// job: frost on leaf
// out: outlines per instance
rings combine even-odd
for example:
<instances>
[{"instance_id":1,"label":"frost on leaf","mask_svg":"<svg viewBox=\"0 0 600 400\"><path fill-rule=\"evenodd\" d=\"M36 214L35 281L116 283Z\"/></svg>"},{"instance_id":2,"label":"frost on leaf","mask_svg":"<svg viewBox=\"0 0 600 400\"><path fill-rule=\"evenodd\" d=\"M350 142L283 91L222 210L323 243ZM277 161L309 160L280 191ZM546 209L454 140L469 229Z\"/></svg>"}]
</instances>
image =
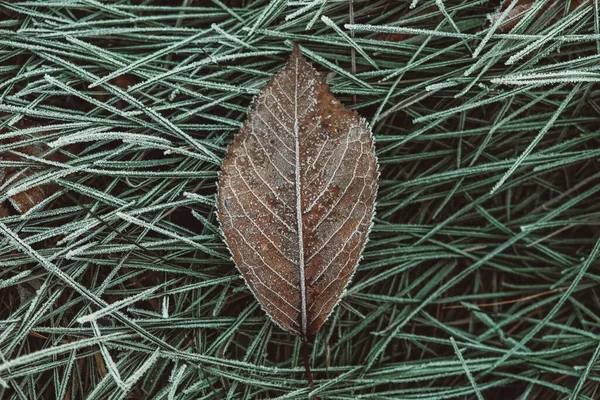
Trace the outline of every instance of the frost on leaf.
<instances>
[{"instance_id":1,"label":"frost on leaf","mask_svg":"<svg viewBox=\"0 0 600 400\"><path fill-rule=\"evenodd\" d=\"M218 218L233 259L248 285L264 309L276 323L285 329L303 337L316 333L335 307L355 270L365 244L374 213L378 174L373 139L367 123L354 111L346 109L331 93L326 83L296 47L285 66L255 98L244 125L229 147L220 172L218 188Z\"/></svg>"}]
</instances>

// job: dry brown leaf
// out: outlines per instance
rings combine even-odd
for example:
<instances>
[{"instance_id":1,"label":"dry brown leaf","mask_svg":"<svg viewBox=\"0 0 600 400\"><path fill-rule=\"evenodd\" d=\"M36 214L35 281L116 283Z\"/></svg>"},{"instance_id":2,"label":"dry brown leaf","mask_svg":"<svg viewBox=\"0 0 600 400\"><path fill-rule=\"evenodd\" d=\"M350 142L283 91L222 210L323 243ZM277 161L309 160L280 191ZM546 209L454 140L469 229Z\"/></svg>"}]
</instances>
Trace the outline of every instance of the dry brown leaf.
<instances>
[{"instance_id":1,"label":"dry brown leaf","mask_svg":"<svg viewBox=\"0 0 600 400\"><path fill-rule=\"evenodd\" d=\"M19 213L24 213L43 200L46 196L46 185L41 185L13 195L8 199L13 208ZM34 173L31 169L11 168L7 168L2 171L5 176L4 181L10 181L13 186L21 180ZM36 156L42 152L41 146L31 145L28 145L20 147L14 148L13 151ZM22 161L22 157L9 151L0 154L0 156L3 160L10 161ZM21 138L2 139L0 143L6 145L18 142ZM0 133L9 132L5 128Z\"/></svg>"},{"instance_id":2,"label":"dry brown leaf","mask_svg":"<svg viewBox=\"0 0 600 400\"><path fill-rule=\"evenodd\" d=\"M21 214L25 213L45 199L56 190L56 184L42 184L20 192L9 197L9 202L16 211ZM14 152L35 156L39 156L47 149L47 145L38 144L33 145L28 145L14 148L10 151L0 153L0 158L6 161L23 161L23 158ZM31 168L6 168L1 172L5 177L3 182L10 181L12 187L23 179L34 174L36 171ZM45 157L45 159L58 162L66 162L68 159L63 153L55 152ZM0 140L0 144L5 145L16 143L23 138L20 137L14 137ZM20 124L23 128L36 125L32 121L26 120ZM48 135L56 132L54 131L46 131L38 133L38 135ZM75 150L77 146L71 146L66 149L71 151ZM8 132L8 129L2 129L0 133Z\"/></svg>"},{"instance_id":3,"label":"dry brown leaf","mask_svg":"<svg viewBox=\"0 0 600 400\"><path fill-rule=\"evenodd\" d=\"M46 198L51 189L49 185L40 185L15 194L9 197L9 201L16 211L21 214L25 213L38 204ZM32 175L33 171L20 171L8 177L8 179L14 184L27 177Z\"/></svg>"},{"instance_id":4,"label":"dry brown leaf","mask_svg":"<svg viewBox=\"0 0 600 400\"><path fill-rule=\"evenodd\" d=\"M296 46L285 66L255 98L244 125L229 147L219 176L218 199L218 219L234 261L252 291L268 315L281 327L304 338L317 332L335 307L354 272L367 239L374 213L378 174L373 138L366 121L355 112L347 109L333 96L320 74L307 61Z\"/></svg>"}]
</instances>

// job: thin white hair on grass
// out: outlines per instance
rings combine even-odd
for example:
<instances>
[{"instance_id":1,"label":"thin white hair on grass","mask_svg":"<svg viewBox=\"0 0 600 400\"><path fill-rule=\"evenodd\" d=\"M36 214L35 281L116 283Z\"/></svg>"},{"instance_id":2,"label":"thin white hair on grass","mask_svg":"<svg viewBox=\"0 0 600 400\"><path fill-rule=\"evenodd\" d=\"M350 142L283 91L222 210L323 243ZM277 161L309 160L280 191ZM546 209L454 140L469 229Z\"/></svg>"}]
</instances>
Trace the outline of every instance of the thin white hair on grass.
<instances>
[{"instance_id":1,"label":"thin white hair on grass","mask_svg":"<svg viewBox=\"0 0 600 400\"><path fill-rule=\"evenodd\" d=\"M379 67L373 59L363 50L361 46L359 46L353 38L349 36L344 32L326 15L321 16L321 21L331 28L354 48L357 52L363 56L365 60L371 64L374 68L379 69Z\"/></svg>"},{"instance_id":2,"label":"thin white hair on grass","mask_svg":"<svg viewBox=\"0 0 600 400\"><path fill-rule=\"evenodd\" d=\"M83 168L71 167L69 169L65 169L57 171L26 176L26 177L18 181L18 184L8 189L5 194L7 197L11 197L17 194L28 190L38 186L54 182L56 179L65 177L76 172Z\"/></svg>"},{"instance_id":3,"label":"thin white hair on grass","mask_svg":"<svg viewBox=\"0 0 600 400\"><path fill-rule=\"evenodd\" d=\"M14 276L10 278L0 280L0 289L2 289L11 286L15 284L20 280L30 275L32 271L30 270L25 270Z\"/></svg>"},{"instance_id":4,"label":"thin white hair on grass","mask_svg":"<svg viewBox=\"0 0 600 400\"><path fill-rule=\"evenodd\" d=\"M147 80L136 84L128 88L127 92L131 93L139 90L152 84L152 83L161 81L171 76L197 69L204 66L221 62L232 61L246 58L261 57L280 54L282 52L280 51L267 50L269 51L256 51L244 53L239 53L216 56L211 56L201 60L173 68L166 72L155 75Z\"/></svg>"},{"instance_id":5,"label":"thin white hair on grass","mask_svg":"<svg viewBox=\"0 0 600 400\"><path fill-rule=\"evenodd\" d=\"M500 26L507 16L517 4L517 0L513 0L506 9L502 13L493 23L488 29L487 33L473 53L472 57L475 58L479 55L486 45L495 31Z\"/></svg>"},{"instance_id":6,"label":"thin white hair on grass","mask_svg":"<svg viewBox=\"0 0 600 400\"><path fill-rule=\"evenodd\" d=\"M5 342L13 333L13 332L21 323L23 319L22 317L18 317L11 320L12 323L11 323L6 326L7 324L2 324L3 326L3 330L0 334L0 344ZM0 350L0 356L3 356L2 352ZM0 358L3 359L5 358Z\"/></svg>"},{"instance_id":7,"label":"thin white hair on grass","mask_svg":"<svg viewBox=\"0 0 600 400\"><path fill-rule=\"evenodd\" d=\"M314 0L293 12L287 15L286 16L284 20L289 21L295 18L300 15L305 13L313 8L317 5L323 4L327 2L327 0ZM288 6L297 4L297 2L291 3L293 2L288 2ZM301 4L303 3L298 3Z\"/></svg>"},{"instance_id":8,"label":"thin white hair on grass","mask_svg":"<svg viewBox=\"0 0 600 400\"><path fill-rule=\"evenodd\" d=\"M470 40L479 38L479 36L475 34L460 33L435 30L405 27L380 25L358 24L344 24L345 28L350 30L370 32L387 33L409 34L414 35L420 35L436 37L444 37Z\"/></svg>"},{"instance_id":9,"label":"thin white hair on grass","mask_svg":"<svg viewBox=\"0 0 600 400\"><path fill-rule=\"evenodd\" d=\"M564 78L559 78L548 80L507 80L501 83L506 85L523 86L533 86L537 87L539 86L554 85L562 83L568 83L572 84L577 83L591 83L600 82L599 78L582 77L580 78L570 78L566 77Z\"/></svg>"},{"instance_id":10,"label":"thin white hair on grass","mask_svg":"<svg viewBox=\"0 0 600 400\"><path fill-rule=\"evenodd\" d=\"M574 23L583 18L586 14L592 10L591 6L590 8L579 8L574 12L564 18L544 36L530 44L520 51L510 57L505 63L505 65L512 65L534 51L538 50L541 46L550 41L556 40L556 36L561 32Z\"/></svg>"},{"instance_id":11,"label":"thin white hair on grass","mask_svg":"<svg viewBox=\"0 0 600 400\"><path fill-rule=\"evenodd\" d=\"M207 205L213 206L217 203L216 202L214 195L208 196L200 195L195 193L189 192L185 192L184 191L183 196L188 199L194 200Z\"/></svg>"},{"instance_id":12,"label":"thin white hair on grass","mask_svg":"<svg viewBox=\"0 0 600 400\"><path fill-rule=\"evenodd\" d=\"M106 277L102 281L102 282L96 291L97 296L102 296L105 291L113 282L113 280L122 267L125 262L129 257L122 257L118 264L113 268L112 268Z\"/></svg>"},{"instance_id":13,"label":"thin white hair on grass","mask_svg":"<svg viewBox=\"0 0 600 400\"><path fill-rule=\"evenodd\" d=\"M321 15L325 6L327 3L326 1L322 1L320 6L306 26L305 30L311 30L314 25Z\"/></svg>"},{"instance_id":14,"label":"thin white hair on grass","mask_svg":"<svg viewBox=\"0 0 600 400\"><path fill-rule=\"evenodd\" d=\"M586 151L585 155L578 155L569 157L565 157L557 161L546 164L540 165L534 167L534 172L543 171L561 166L566 165L573 163L600 157L600 149Z\"/></svg>"},{"instance_id":15,"label":"thin white hair on grass","mask_svg":"<svg viewBox=\"0 0 600 400\"><path fill-rule=\"evenodd\" d=\"M368 89L372 89L372 86L344 69L339 67L338 65L334 64L321 56L310 50L302 46L299 46L303 54L309 58L321 64L327 66L331 70L340 74L355 82L364 88Z\"/></svg>"},{"instance_id":16,"label":"thin white hair on grass","mask_svg":"<svg viewBox=\"0 0 600 400\"><path fill-rule=\"evenodd\" d=\"M86 142L121 140L126 143L140 144L147 145L159 144L168 146L172 144L171 140L155 136L125 132L113 131L103 131L102 128L93 131L81 132L63 136L56 140L48 143L48 146L53 147L61 147L72 144Z\"/></svg>"},{"instance_id":17,"label":"thin white hair on grass","mask_svg":"<svg viewBox=\"0 0 600 400\"><path fill-rule=\"evenodd\" d=\"M71 260L75 257L79 255L79 254L92 247L94 247L100 244L100 242L96 241L91 241L73 249L69 250L65 256L66 260Z\"/></svg>"},{"instance_id":18,"label":"thin white hair on grass","mask_svg":"<svg viewBox=\"0 0 600 400\"><path fill-rule=\"evenodd\" d=\"M187 364L183 364L179 368L177 372L174 376L172 374L172 381L170 389L168 395L168 400L175 400L175 398L176 390L183 376L183 375L187 368Z\"/></svg>"},{"instance_id":19,"label":"thin white hair on grass","mask_svg":"<svg viewBox=\"0 0 600 400\"><path fill-rule=\"evenodd\" d=\"M128 307L126 311L136 317L140 316L149 317L155 319L159 319L163 316L159 313L154 311L142 309L134 307Z\"/></svg>"},{"instance_id":20,"label":"thin white hair on grass","mask_svg":"<svg viewBox=\"0 0 600 400\"><path fill-rule=\"evenodd\" d=\"M29 305L26 310L22 318L23 321L28 321L24 323L27 323L32 320L32 316L33 316L40 302L41 297L46 294L46 290L48 285L48 281L44 281L40 287L36 291L35 295L30 301ZM20 335L19 330L11 336L12 341L7 345L3 346L5 352L12 351Z\"/></svg>"},{"instance_id":21,"label":"thin white hair on grass","mask_svg":"<svg viewBox=\"0 0 600 400\"><path fill-rule=\"evenodd\" d=\"M456 32L461 32L461 30L457 25L453 18L452 17L448 12L446 8L443 0L436 0L435 2L437 7L444 16L445 18ZM468 43L466 42L465 41L465 45L467 49L471 52L472 51Z\"/></svg>"},{"instance_id":22,"label":"thin white hair on grass","mask_svg":"<svg viewBox=\"0 0 600 400\"><path fill-rule=\"evenodd\" d=\"M147 299L150 295L163 285L159 285L150 288L133 296L128 297L110 304L110 305L90 314L77 318L77 322L81 324L88 322L94 322L98 319L105 316L110 314L115 311L119 309L127 306L139 301Z\"/></svg>"},{"instance_id":23,"label":"thin white hair on grass","mask_svg":"<svg viewBox=\"0 0 600 400\"><path fill-rule=\"evenodd\" d=\"M462 82L456 81L445 81L447 82L442 82L429 85L425 87L426 92L427 91L439 91L437 90L453 87L458 85Z\"/></svg>"},{"instance_id":24,"label":"thin white hair on grass","mask_svg":"<svg viewBox=\"0 0 600 400\"><path fill-rule=\"evenodd\" d=\"M554 124L563 111L564 111L575 95L579 90L581 84L577 84L566 97L552 116L538 134L521 154L509 169L494 186L490 192L490 194L494 194L502 185L517 169L525 160Z\"/></svg>"},{"instance_id":25,"label":"thin white hair on grass","mask_svg":"<svg viewBox=\"0 0 600 400\"><path fill-rule=\"evenodd\" d=\"M184 237L176 233L144 221L122 212L117 212L117 216L122 219L128 222L151 230L162 234L169 237L177 239L192 246L197 249L203 251L204 253L212 255L220 259L223 259L223 255L212 249L186 237Z\"/></svg>"},{"instance_id":26,"label":"thin white hair on grass","mask_svg":"<svg viewBox=\"0 0 600 400\"><path fill-rule=\"evenodd\" d=\"M40 108L31 108L9 105L11 104L0 104L0 111L13 114L18 113L26 115L54 120L55 119L62 120L66 117L64 113ZM102 118L83 115L72 113L74 114L69 114L70 122L81 122L102 124L107 122Z\"/></svg>"},{"instance_id":27,"label":"thin white hair on grass","mask_svg":"<svg viewBox=\"0 0 600 400\"><path fill-rule=\"evenodd\" d=\"M600 73L585 71L574 71L561 71L546 73L516 74L495 78L490 80L491 83L509 85L551 85L559 83L599 82L600 82Z\"/></svg>"},{"instance_id":28,"label":"thin white hair on grass","mask_svg":"<svg viewBox=\"0 0 600 400\"><path fill-rule=\"evenodd\" d=\"M66 243L76 240L80 236L90 231L102 223L103 222L96 219L91 220L83 220L78 222L73 222L72 228L72 232L68 234L59 241L58 245L63 245ZM134 203L133 201L128 203L117 209L115 209L104 215L102 218L104 222L108 223L118 218L116 214L117 212L122 211L132 206Z\"/></svg>"},{"instance_id":29,"label":"thin white hair on grass","mask_svg":"<svg viewBox=\"0 0 600 400\"><path fill-rule=\"evenodd\" d=\"M211 28L225 38L246 48L254 51L258 50L253 46L243 41L237 37L224 30L215 23L211 23Z\"/></svg>"},{"instance_id":30,"label":"thin white hair on grass","mask_svg":"<svg viewBox=\"0 0 600 400\"><path fill-rule=\"evenodd\" d=\"M0 363L0 372L13 368L24 365L32 364L43 358L49 357L64 353L73 350L82 349L102 343L105 343L130 338L137 336L136 334L127 334L120 332L103 335L99 337L89 338L58 345L29 353L19 357Z\"/></svg>"},{"instance_id":31,"label":"thin white hair on grass","mask_svg":"<svg viewBox=\"0 0 600 400\"><path fill-rule=\"evenodd\" d=\"M451 336L450 341L455 352L463 368L468 379L472 386L478 400L484 400L484 399L468 366L458 346L457 345L453 336Z\"/></svg>"},{"instance_id":32,"label":"thin white hair on grass","mask_svg":"<svg viewBox=\"0 0 600 400\"><path fill-rule=\"evenodd\" d=\"M76 355L76 351L72 350L69 355L62 373L63 378L60 380L60 384L56 383L57 389L56 394L57 392L56 399L63 399L67 398L67 389L70 383L72 383L71 379L73 371L73 369L77 364L75 361Z\"/></svg>"},{"instance_id":33,"label":"thin white hair on grass","mask_svg":"<svg viewBox=\"0 0 600 400\"><path fill-rule=\"evenodd\" d=\"M88 88L92 88L107 82L112 79L125 74L135 69L140 66L157 59L164 55L171 53L183 46L199 38L207 32L202 30L194 35L192 35L169 46L161 49L145 57L141 58L118 69L88 85Z\"/></svg>"},{"instance_id":34,"label":"thin white hair on grass","mask_svg":"<svg viewBox=\"0 0 600 400\"><path fill-rule=\"evenodd\" d=\"M112 358L108 350L104 344L100 343L99 345L101 354L105 364L109 372L121 390L127 391L127 388L121 377L120 373L116 364ZM92 321L91 325L95 336L98 337L102 337L102 335L96 321Z\"/></svg>"},{"instance_id":35,"label":"thin white hair on grass","mask_svg":"<svg viewBox=\"0 0 600 400\"><path fill-rule=\"evenodd\" d=\"M68 94L76 97L84 101L92 104L100 108L105 109L111 113L125 117L129 117L142 114L141 110L124 111L110 104L101 101L94 97L87 95L80 91L78 91L64 83L58 80L47 74L43 78L50 84L56 86L63 90ZM36 91L31 90L34 94Z\"/></svg>"},{"instance_id":36,"label":"thin white hair on grass","mask_svg":"<svg viewBox=\"0 0 600 400\"><path fill-rule=\"evenodd\" d=\"M38 203L29 208L26 212L22 213L19 217L22 221L28 220L34 215L38 215L39 212L49 204L53 202L64 194L66 190L58 190L53 193L47 196L42 200ZM47 211L52 211L52 208Z\"/></svg>"},{"instance_id":37,"label":"thin white hair on grass","mask_svg":"<svg viewBox=\"0 0 600 400\"><path fill-rule=\"evenodd\" d=\"M153 366L160 356L160 349L157 348L143 364L133 373L126 380L124 383L126 387L129 391L149 369Z\"/></svg>"},{"instance_id":38,"label":"thin white hair on grass","mask_svg":"<svg viewBox=\"0 0 600 400\"><path fill-rule=\"evenodd\" d=\"M169 318L169 296L163 296L162 301L161 307L162 315L163 318Z\"/></svg>"}]
</instances>

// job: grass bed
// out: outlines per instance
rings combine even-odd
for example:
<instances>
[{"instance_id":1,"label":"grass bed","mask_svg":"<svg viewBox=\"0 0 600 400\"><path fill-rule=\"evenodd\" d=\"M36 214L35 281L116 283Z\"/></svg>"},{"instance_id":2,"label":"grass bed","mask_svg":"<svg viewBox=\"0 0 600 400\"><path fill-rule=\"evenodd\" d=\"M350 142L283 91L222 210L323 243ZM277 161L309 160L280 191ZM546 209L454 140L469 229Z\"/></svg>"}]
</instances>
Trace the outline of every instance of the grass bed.
<instances>
[{"instance_id":1,"label":"grass bed","mask_svg":"<svg viewBox=\"0 0 600 400\"><path fill-rule=\"evenodd\" d=\"M311 358L318 397L328 399L599 399L600 301L598 297L600 236L599 97L600 22L598 0L520 1L513 8L529 13L517 15L497 0L331 1L92 1L0 1L0 176L0 379L0 399L301 399L309 394L301 361L299 339L276 328L259 308L228 256L215 221L215 178L227 144L240 127L253 96L284 63L294 43L299 43L308 59L327 76L334 95L369 120L376 137L381 176L376 219L362 262L343 300L315 340Z\"/></svg>"}]
</instances>

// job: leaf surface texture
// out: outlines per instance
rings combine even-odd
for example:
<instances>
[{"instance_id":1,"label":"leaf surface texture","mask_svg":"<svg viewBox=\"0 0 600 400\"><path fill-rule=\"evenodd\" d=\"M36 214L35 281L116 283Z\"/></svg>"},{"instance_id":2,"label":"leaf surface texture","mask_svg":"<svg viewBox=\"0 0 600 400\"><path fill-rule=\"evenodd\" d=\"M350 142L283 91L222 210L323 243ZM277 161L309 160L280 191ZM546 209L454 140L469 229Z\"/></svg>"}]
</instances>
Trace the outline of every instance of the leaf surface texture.
<instances>
[{"instance_id":1,"label":"leaf surface texture","mask_svg":"<svg viewBox=\"0 0 600 400\"><path fill-rule=\"evenodd\" d=\"M366 121L335 99L321 76L302 55L297 46L285 66L256 96L243 126L229 147L219 176L218 217L233 260L263 308L276 323L287 330L304 337L316 333L335 307L354 272L366 242L374 213L378 173L373 138Z\"/></svg>"}]
</instances>

